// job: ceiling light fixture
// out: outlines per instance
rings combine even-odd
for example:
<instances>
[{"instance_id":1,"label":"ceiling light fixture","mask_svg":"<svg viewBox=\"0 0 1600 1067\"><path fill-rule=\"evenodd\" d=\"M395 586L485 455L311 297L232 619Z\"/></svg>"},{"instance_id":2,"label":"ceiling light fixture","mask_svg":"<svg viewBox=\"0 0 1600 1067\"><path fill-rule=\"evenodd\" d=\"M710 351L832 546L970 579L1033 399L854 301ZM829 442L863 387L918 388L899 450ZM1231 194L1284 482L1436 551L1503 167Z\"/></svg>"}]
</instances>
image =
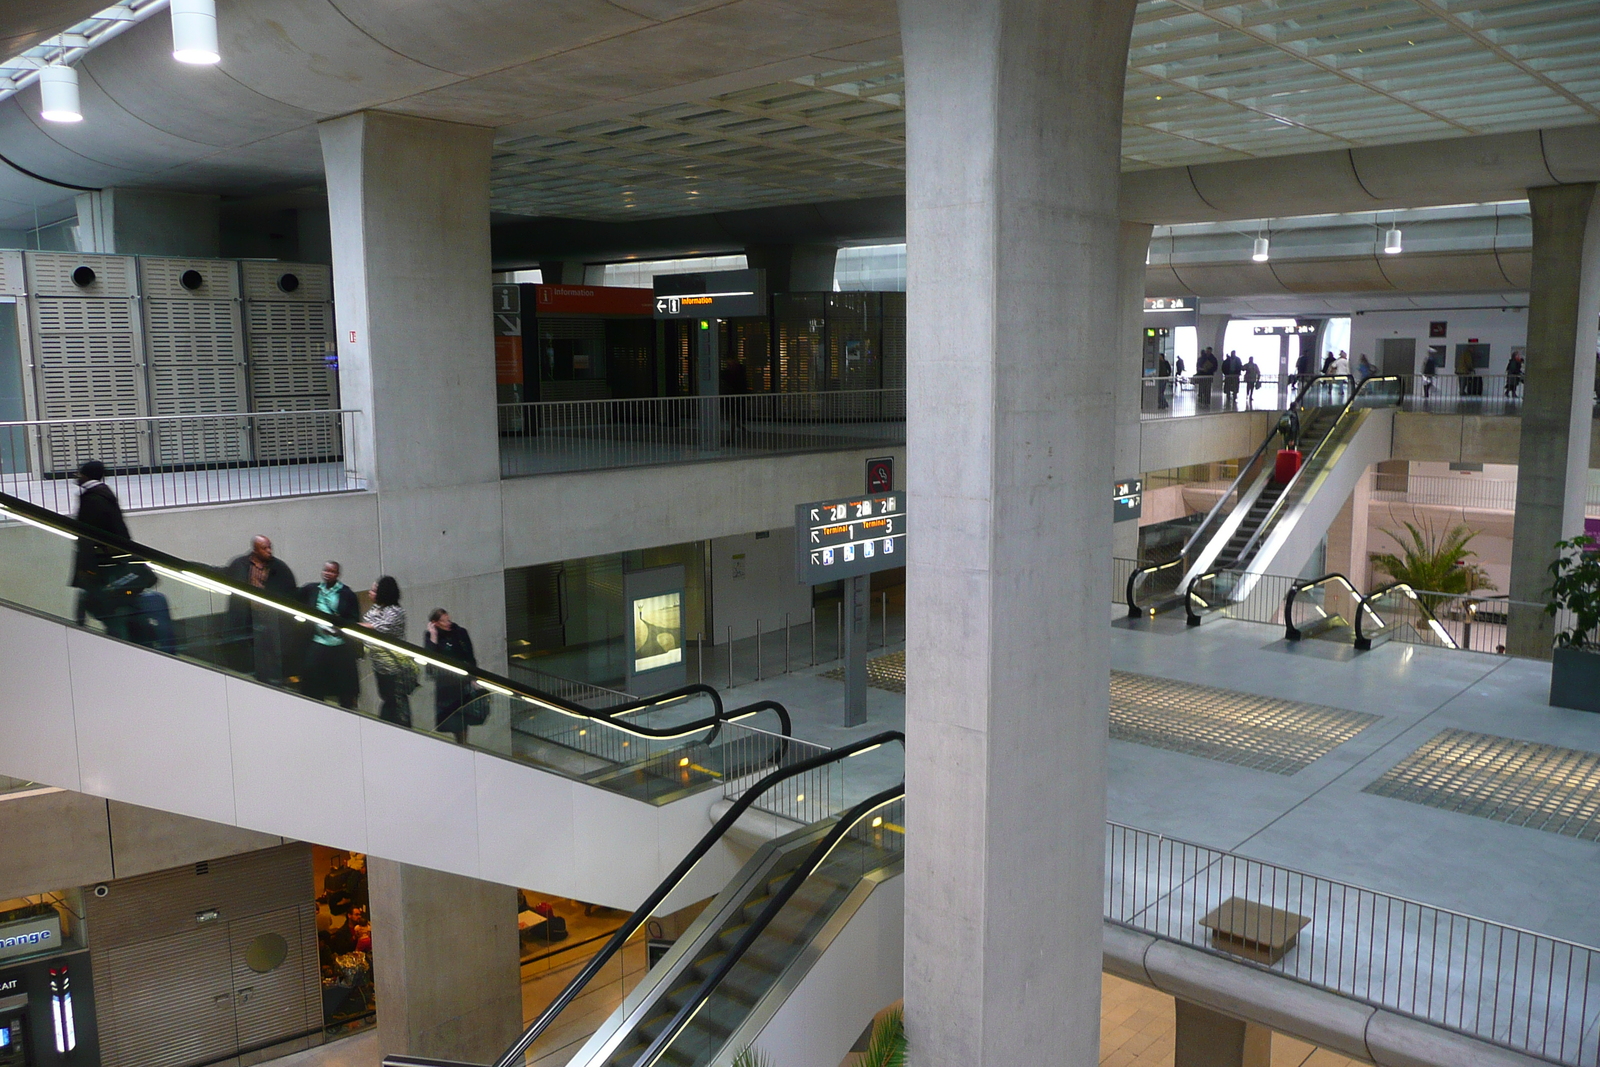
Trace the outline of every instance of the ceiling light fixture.
<instances>
[{"instance_id":1,"label":"ceiling light fixture","mask_svg":"<svg viewBox=\"0 0 1600 1067\"><path fill-rule=\"evenodd\" d=\"M82 122L79 92L78 73L73 66L49 65L39 70L41 105L41 117L48 121L66 123Z\"/></svg>"},{"instance_id":2,"label":"ceiling light fixture","mask_svg":"<svg viewBox=\"0 0 1600 1067\"><path fill-rule=\"evenodd\" d=\"M214 0L171 0L170 9L174 58L183 63L199 65L217 64L220 60L215 5Z\"/></svg>"},{"instance_id":3,"label":"ceiling light fixture","mask_svg":"<svg viewBox=\"0 0 1600 1067\"><path fill-rule=\"evenodd\" d=\"M1392 226L1385 232L1384 243L1384 253L1389 254L1398 254L1402 252L1402 231L1397 227Z\"/></svg>"},{"instance_id":4,"label":"ceiling light fixture","mask_svg":"<svg viewBox=\"0 0 1600 1067\"><path fill-rule=\"evenodd\" d=\"M1263 236L1259 236L1254 240L1253 251L1251 258L1255 262L1266 262L1269 258L1269 239Z\"/></svg>"}]
</instances>

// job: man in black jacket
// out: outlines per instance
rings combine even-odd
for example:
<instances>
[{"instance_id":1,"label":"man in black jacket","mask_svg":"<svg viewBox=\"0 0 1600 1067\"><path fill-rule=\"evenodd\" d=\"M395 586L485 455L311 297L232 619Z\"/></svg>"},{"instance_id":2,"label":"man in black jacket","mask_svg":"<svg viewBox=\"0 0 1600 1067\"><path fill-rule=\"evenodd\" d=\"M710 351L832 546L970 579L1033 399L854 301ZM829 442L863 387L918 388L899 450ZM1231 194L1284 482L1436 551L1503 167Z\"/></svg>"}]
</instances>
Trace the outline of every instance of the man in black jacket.
<instances>
[{"instance_id":1,"label":"man in black jacket","mask_svg":"<svg viewBox=\"0 0 1600 1067\"><path fill-rule=\"evenodd\" d=\"M114 551L92 540L80 537L77 546L71 585L81 591L76 620L81 626L89 614L100 620L112 636L127 638L129 634L127 621L105 589L117 566ZM95 531L126 541L131 537L116 495L105 482L106 470L102 461L88 460L81 465L75 479L81 490L76 520Z\"/></svg>"},{"instance_id":2,"label":"man in black jacket","mask_svg":"<svg viewBox=\"0 0 1600 1067\"><path fill-rule=\"evenodd\" d=\"M231 596L228 607L228 626L232 640L254 655L241 656L236 665L240 670L252 670L258 679L266 684L281 685L285 677L284 662L285 633L282 614L262 605L253 605L245 596ZM230 561L224 569L225 576L242 585L247 585L264 593L292 601L297 596L297 586L291 568L275 555L270 538L258 534L252 540L250 551Z\"/></svg>"}]
</instances>

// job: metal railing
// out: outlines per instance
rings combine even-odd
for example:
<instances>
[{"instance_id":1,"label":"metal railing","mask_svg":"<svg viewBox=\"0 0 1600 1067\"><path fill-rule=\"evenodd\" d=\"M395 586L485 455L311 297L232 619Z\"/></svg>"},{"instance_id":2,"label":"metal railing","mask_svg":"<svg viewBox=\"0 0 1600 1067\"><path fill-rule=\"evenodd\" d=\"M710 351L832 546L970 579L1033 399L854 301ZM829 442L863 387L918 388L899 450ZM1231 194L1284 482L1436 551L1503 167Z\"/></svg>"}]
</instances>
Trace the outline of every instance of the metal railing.
<instances>
[{"instance_id":1,"label":"metal railing","mask_svg":"<svg viewBox=\"0 0 1600 1067\"><path fill-rule=\"evenodd\" d=\"M1575 943L1110 822L1107 827L1105 918L1123 927L1197 949L1506 1048L1576 1067L1600 1063L1600 1036L1593 1027L1600 1012L1600 951ZM1201 923L1231 901L1279 910L1277 915L1256 911L1234 913L1233 932L1247 942L1291 941L1285 953L1273 962L1253 957L1218 937Z\"/></svg>"},{"instance_id":2,"label":"metal railing","mask_svg":"<svg viewBox=\"0 0 1600 1067\"><path fill-rule=\"evenodd\" d=\"M1454 477L1433 475L1391 474L1377 472L1372 475L1372 501L1505 511L1515 511L1517 481L1473 476ZM1600 484L1586 486L1585 507L1590 514L1600 513Z\"/></svg>"},{"instance_id":3,"label":"metal railing","mask_svg":"<svg viewBox=\"0 0 1600 1067\"><path fill-rule=\"evenodd\" d=\"M1180 375L1167 376L1147 375L1141 377L1141 415L1146 418L1179 417L1255 410L1268 411L1283 410L1291 401L1299 382L1292 376L1281 381L1276 375L1261 377L1255 389L1250 388L1241 375L1236 384L1219 372L1214 376Z\"/></svg>"},{"instance_id":4,"label":"metal railing","mask_svg":"<svg viewBox=\"0 0 1600 1067\"><path fill-rule=\"evenodd\" d=\"M698 462L766 455L895 446L905 442L906 393L903 389L886 389L608 400L558 401L502 405L497 409L503 477L575 471Z\"/></svg>"},{"instance_id":5,"label":"metal railing","mask_svg":"<svg viewBox=\"0 0 1600 1067\"><path fill-rule=\"evenodd\" d=\"M87 460L101 460L111 474L107 479L127 511L351 491L366 487L354 466L358 410L320 410L198 415L120 417L0 422L0 491L67 515L75 505L71 475Z\"/></svg>"},{"instance_id":6,"label":"metal railing","mask_svg":"<svg viewBox=\"0 0 1600 1067\"><path fill-rule=\"evenodd\" d=\"M1283 622L1287 596L1297 581L1292 577L1269 574L1257 574L1236 570L1219 570L1198 575L1186 585L1184 601L1186 622L1192 626L1211 616L1275 625Z\"/></svg>"},{"instance_id":7,"label":"metal railing","mask_svg":"<svg viewBox=\"0 0 1600 1067\"><path fill-rule=\"evenodd\" d=\"M1501 374L1460 374L1439 372L1431 376L1419 374L1403 376L1406 386L1403 406L1406 410L1443 413L1519 415L1526 376L1508 376Z\"/></svg>"}]
</instances>

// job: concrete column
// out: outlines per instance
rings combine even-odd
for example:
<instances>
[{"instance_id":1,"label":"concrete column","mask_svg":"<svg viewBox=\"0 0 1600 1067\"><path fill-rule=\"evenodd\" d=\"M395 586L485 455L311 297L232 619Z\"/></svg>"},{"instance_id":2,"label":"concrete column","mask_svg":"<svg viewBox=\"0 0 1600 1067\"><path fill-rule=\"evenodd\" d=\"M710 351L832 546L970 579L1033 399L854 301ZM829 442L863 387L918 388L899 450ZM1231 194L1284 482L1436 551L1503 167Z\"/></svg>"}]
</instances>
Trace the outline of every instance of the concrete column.
<instances>
[{"instance_id":1,"label":"concrete column","mask_svg":"<svg viewBox=\"0 0 1600 1067\"><path fill-rule=\"evenodd\" d=\"M220 255L221 241L220 196L142 189L108 188L76 196L80 248L88 252L212 258Z\"/></svg>"},{"instance_id":2,"label":"concrete column","mask_svg":"<svg viewBox=\"0 0 1600 1067\"><path fill-rule=\"evenodd\" d=\"M505 669L505 631L501 502L493 347L488 191L491 130L373 111L332 119L320 125L328 189L338 329L341 396L345 406L359 408L358 465L377 488L381 569L397 578L411 619L410 639L420 641L428 610L443 606L472 633L480 664ZM376 576L350 575L358 583Z\"/></svg>"},{"instance_id":3,"label":"concrete column","mask_svg":"<svg viewBox=\"0 0 1600 1067\"><path fill-rule=\"evenodd\" d=\"M544 284L558 284L581 285L589 281L587 274L587 266L582 260L541 260L538 264ZM600 268L603 279L603 264Z\"/></svg>"},{"instance_id":4,"label":"concrete column","mask_svg":"<svg viewBox=\"0 0 1600 1067\"><path fill-rule=\"evenodd\" d=\"M522 1031L522 1018L516 889L370 856L368 866L379 1037L382 1055L414 1055L476 1063L492 1063Z\"/></svg>"},{"instance_id":5,"label":"concrete column","mask_svg":"<svg viewBox=\"0 0 1600 1067\"><path fill-rule=\"evenodd\" d=\"M899 8L907 76L908 409L909 497L921 530L909 550L907 780L911 825L906 868L905 1006L919 1067L1004 1067L1035 1063L1087 1067L1098 1063L1109 647L1110 508L1114 369L1122 340L1118 310L1120 118L1134 0L902 0Z\"/></svg>"},{"instance_id":6,"label":"concrete column","mask_svg":"<svg viewBox=\"0 0 1600 1067\"><path fill-rule=\"evenodd\" d=\"M1542 604L1550 581L1548 567L1558 556L1552 545L1583 532L1594 396L1597 321L1600 317L1600 186L1592 183L1529 189L1533 221L1533 257L1527 330L1527 377L1524 387L1510 586L1510 600ZM1512 607L1506 648L1511 655L1550 658L1554 620L1539 609Z\"/></svg>"},{"instance_id":7,"label":"concrete column","mask_svg":"<svg viewBox=\"0 0 1600 1067\"><path fill-rule=\"evenodd\" d=\"M1140 423L1143 400L1144 303L1146 284L1146 258L1153 227L1148 224L1123 222L1120 229L1118 289L1119 335L1114 358L1115 423L1114 428L1112 478L1139 477L1143 469L1140 460ZM1137 559L1139 521L1131 519L1113 525L1113 557Z\"/></svg>"},{"instance_id":8,"label":"concrete column","mask_svg":"<svg viewBox=\"0 0 1600 1067\"><path fill-rule=\"evenodd\" d=\"M747 267L766 270L767 292L833 292L837 249L831 245L801 244L752 246L746 249Z\"/></svg>"},{"instance_id":9,"label":"concrete column","mask_svg":"<svg viewBox=\"0 0 1600 1067\"><path fill-rule=\"evenodd\" d=\"M1327 573L1343 573L1361 594L1370 593L1373 584L1368 574L1368 548L1372 481L1370 473L1359 481L1327 531L1325 567ZM1326 605L1330 613L1340 614L1353 625L1355 621L1356 602L1343 587L1328 587Z\"/></svg>"},{"instance_id":10,"label":"concrete column","mask_svg":"<svg viewBox=\"0 0 1600 1067\"><path fill-rule=\"evenodd\" d=\"M1176 1022L1174 1067L1270 1067L1272 1032L1268 1029L1244 1022L1179 999L1176 1003Z\"/></svg>"}]
</instances>

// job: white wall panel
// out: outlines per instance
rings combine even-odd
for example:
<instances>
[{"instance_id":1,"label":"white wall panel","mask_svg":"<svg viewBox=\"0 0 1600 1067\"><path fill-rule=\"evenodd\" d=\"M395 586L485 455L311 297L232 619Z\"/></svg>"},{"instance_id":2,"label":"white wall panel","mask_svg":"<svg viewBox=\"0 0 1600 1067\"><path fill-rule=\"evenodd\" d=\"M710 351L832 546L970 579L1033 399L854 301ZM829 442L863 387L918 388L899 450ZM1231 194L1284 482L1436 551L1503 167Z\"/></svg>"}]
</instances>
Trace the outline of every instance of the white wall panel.
<instances>
[{"instance_id":1,"label":"white wall panel","mask_svg":"<svg viewBox=\"0 0 1600 1067\"><path fill-rule=\"evenodd\" d=\"M288 698L271 688L242 679L228 678L226 684L238 824L294 838L361 852L369 851L365 817L365 785L362 776L353 772L361 746L361 719L324 703ZM342 819L330 820L329 811L343 813Z\"/></svg>"},{"instance_id":2,"label":"white wall panel","mask_svg":"<svg viewBox=\"0 0 1600 1067\"><path fill-rule=\"evenodd\" d=\"M384 858L474 876L478 870L477 794L471 750L413 734L390 724L363 718L360 723L361 745L361 771L365 790L369 851ZM429 708L414 708L417 718L427 716Z\"/></svg>"},{"instance_id":3,"label":"white wall panel","mask_svg":"<svg viewBox=\"0 0 1600 1067\"><path fill-rule=\"evenodd\" d=\"M77 790L81 789L74 727L67 632L61 625L18 611L0 611L0 678L6 679L0 701L0 774Z\"/></svg>"},{"instance_id":4,"label":"white wall panel","mask_svg":"<svg viewBox=\"0 0 1600 1067\"><path fill-rule=\"evenodd\" d=\"M223 675L182 663L86 630L72 630L67 633L82 790L92 794L227 824L235 824L232 764Z\"/></svg>"},{"instance_id":5,"label":"white wall panel","mask_svg":"<svg viewBox=\"0 0 1600 1067\"><path fill-rule=\"evenodd\" d=\"M0 702L0 774L21 775L117 801L269 834L361 850L383 858L629 909L636 907L708 829L720 789L707 790L659 808L515 763L106 638L95 633L0 607L0 676L11 679ZM738 868L740 856L718 845L662 910L671 910L716 892Z\"/></svg>"}]
</instances>

